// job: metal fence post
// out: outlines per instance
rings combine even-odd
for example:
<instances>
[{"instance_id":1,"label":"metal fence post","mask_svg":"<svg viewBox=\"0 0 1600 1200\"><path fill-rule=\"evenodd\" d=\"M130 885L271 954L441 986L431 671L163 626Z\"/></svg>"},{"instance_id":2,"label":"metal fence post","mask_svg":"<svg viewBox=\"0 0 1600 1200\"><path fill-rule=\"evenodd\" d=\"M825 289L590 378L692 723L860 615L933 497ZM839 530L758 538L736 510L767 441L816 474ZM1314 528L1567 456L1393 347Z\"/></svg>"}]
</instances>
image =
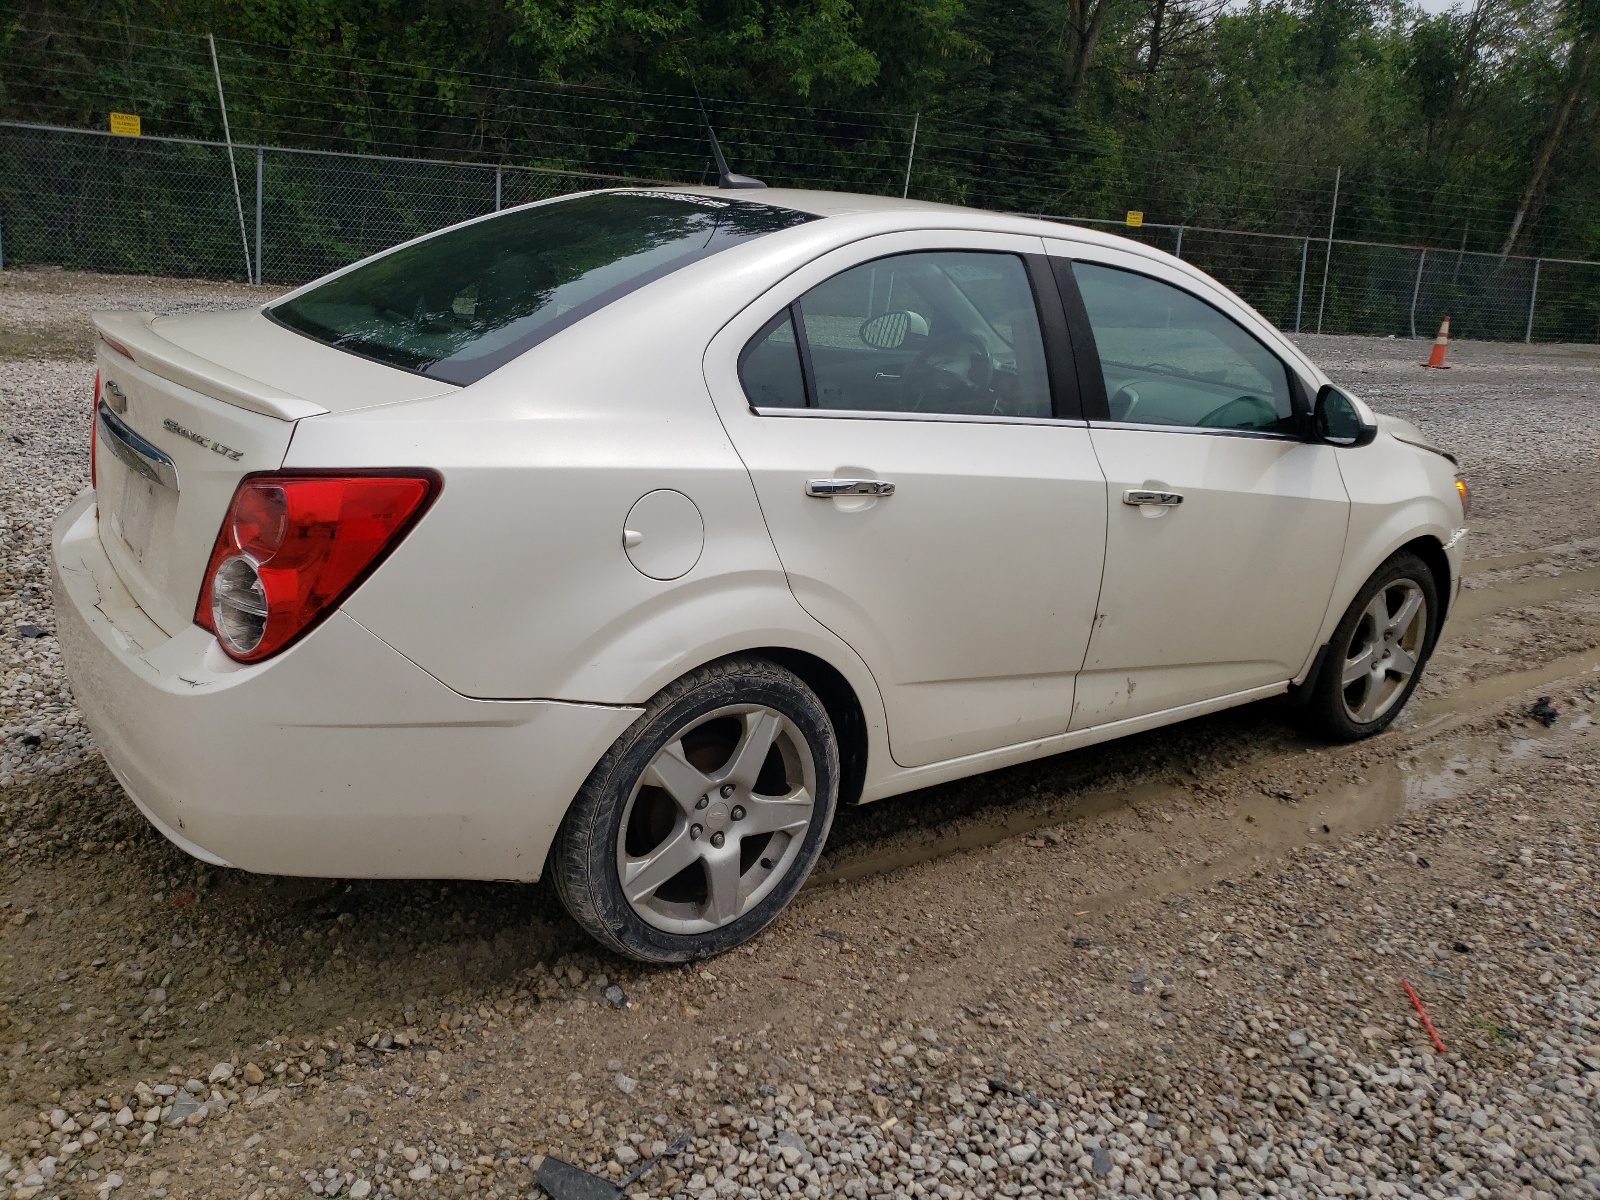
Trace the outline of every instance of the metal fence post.
<instances>
[{"instance_id":1,"label":"metal fence post","mask_svg":"<svg viewBox=\"0 0 1600 1200\"><path fill-rule=\"evenodd\" d=\"M1410 309L1410 335L1413 340L1417 340L1417 334L1415 326L1416 313L1427 250L1423 248L1420 252Z\"/></svg>"},{"instance_id":2,"label":"metal fence post","mask_svg":"<svg viewBox=\"0 0 1600 1200\"><path fill-rule=\"evenodd\" d=\"M246 257L247 277L248 283L252 267L249 240L247 236L236 162L234 152L216 49L213 35L207 34L216 83L229 168L235 195L243 249Z\"/></svg>"},{"instance_id":3,"label":"metal fence post","mask_svg":"<svg viewBox=\"0 0 1600 1200\"><path fill-rule=\"evenodd\" d=\"M1294 333L1300 333L1309 245L1309 238L1303 239L1295 315Z\"/></svg>"},{"instance_id":4,"label":"metal fence post","mask_svg":"<svg viewBox=\"0 0 1600 1200\"><path fill-rule=\"evenodd\" d=\"M500 212L502 207L503 183L503 166L497 164L495 170L495 203L494 207L496 212Z\"/></svg>"},{"instance_id":5,"label":"metal fence post","mask_svg":"<svg viewBox=\"0 0 1600 1200\"><path fill-rule=\"evenodd\" d=\"M1181 258L1183 240L1185 228L1182 224L1177 228L1176 241L1174 253L1175 257Z\"/></svg>"},{"instance_id":6,"label":"metal fence post","mask_svg":"<svg viewBox=\"0 0 1600 1200\"><path fill-rule=\"evenodd\" d=\"M1534 265L1527 320L1524 340L1525 344L1530 344L1534 320L1540 270L1542 259L1535 258Z\"/></svg>"},{"instance_id":7,"label":"metal fence post","mask_svg":"<svg viewBox=\"0 0 1600 1200\"><path fill-rule=\"evenodd\" d=\"M915 116L908 154L904 179L902 198L908 198L912 170L920 121L920 111Z\"/></svg>"},{"instance_id":8,"label":"metal fence post","mask_svg":"<svg viewBox=\"0 0 1600 1200\"><path fill-rule=\"evenodd\" d=\"M264 148L258 144L256 151L255 231L254 260L255 283L259 285L263 282L262 273L262 244L264 177Z\"/></svg>"},{"instance_id":9,"label":"metal fence post","mask_svg":"<svg viewBox=\"0 0 1600 1200\"><path fill-rule=\"evenodd\" d=\"M1342 180L1342 166L1337 168L1335 185L1330 212L1330 223L1327 238L1327 245L1317 323L1317 334L1322 332L1323 318L1331 258L1340 184Z\"/></svg>"}]
</instances>

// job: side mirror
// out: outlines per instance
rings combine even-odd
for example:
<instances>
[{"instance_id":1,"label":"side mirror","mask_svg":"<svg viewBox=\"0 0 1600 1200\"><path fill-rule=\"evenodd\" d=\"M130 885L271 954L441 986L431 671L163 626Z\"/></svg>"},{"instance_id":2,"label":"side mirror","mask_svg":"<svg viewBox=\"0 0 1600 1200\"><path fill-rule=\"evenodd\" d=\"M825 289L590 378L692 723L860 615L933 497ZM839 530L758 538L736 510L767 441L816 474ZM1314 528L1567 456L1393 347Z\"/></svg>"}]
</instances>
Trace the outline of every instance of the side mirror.
<instances>
[{"instance_id":1,"label":"side mirror","mask_svg":"<svg viewBox=\"0 0 1600 1200\"><path fill-rule=\"evenodd\" d=\"M872 348L883 350L901 349L909 337L926 337L929 331L928 321L915 312L901 310L888 312L864 321L859 328L858 335L861 341Z\"/></svg>"},{"instance_id":2,"label":"side mirror","mask_svg":"<svg viewBox=\"0 0 1600 1200\"><path fill-rule=\"evenodd\" d=\"M1313 428L1316 439L1328 444L1345 447L1358 447L1367 445L1374 441L1379 430L1376 424L1365 419L1354 401L1344 393L1332 385L1325 385L1318 391L1313 414Z\"/></svg>"}]
</instances>

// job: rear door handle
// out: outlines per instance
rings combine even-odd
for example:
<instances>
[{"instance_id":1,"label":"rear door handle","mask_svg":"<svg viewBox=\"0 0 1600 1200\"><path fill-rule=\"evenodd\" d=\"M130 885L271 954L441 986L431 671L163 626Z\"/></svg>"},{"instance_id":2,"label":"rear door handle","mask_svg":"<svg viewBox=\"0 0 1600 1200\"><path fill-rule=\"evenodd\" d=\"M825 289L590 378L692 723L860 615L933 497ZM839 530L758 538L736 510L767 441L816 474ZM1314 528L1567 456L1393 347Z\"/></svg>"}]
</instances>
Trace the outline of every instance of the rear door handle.
<instances>
[{"instance_id":1,"label":"rear door handle","mask_svg":"<svg viewBox=\"0 0 1600 1200\"><path fill-rule=\"evenodd\" d=\"M834 479L810 479L805 486L806 496L818 498L830 498L844 496L889 496L894 494L896 486L893 482L873 479Z\"/></svg>"},{"instance_id":2,"label":"rear door handle","mask_svg":"<svg viewBox=\"0 0 1600 1200\"><path fill-rule=\"evenodd\" d=\"M1123 503L1134 506L1144 506L1149 505L1175 507L1182 504L1183 496L1178 493L1165 491L1133 489L1124 492Z\"/></svg>"}]
</instances>

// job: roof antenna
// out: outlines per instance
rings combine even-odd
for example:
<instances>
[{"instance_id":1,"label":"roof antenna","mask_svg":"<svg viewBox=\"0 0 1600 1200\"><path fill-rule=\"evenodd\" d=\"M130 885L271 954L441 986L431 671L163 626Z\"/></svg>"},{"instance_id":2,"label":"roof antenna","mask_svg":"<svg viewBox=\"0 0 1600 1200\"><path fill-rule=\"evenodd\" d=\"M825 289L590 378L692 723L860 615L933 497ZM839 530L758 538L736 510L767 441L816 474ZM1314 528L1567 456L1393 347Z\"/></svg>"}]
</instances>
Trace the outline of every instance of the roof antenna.
<instances>
[{"instance_id":1,"label":"roof antenna","mask_svg":"<svg viewBox=\"0 0 1600 1200\"><path fill-rule=\"evenodd\" d=\"M685 67L687 71L719 175L718 187L722 189L748 189L767 188L767 184L760 180L752 177L731 173L694 80L693 75L685 59Z\"/></svg>"}]
</instances>

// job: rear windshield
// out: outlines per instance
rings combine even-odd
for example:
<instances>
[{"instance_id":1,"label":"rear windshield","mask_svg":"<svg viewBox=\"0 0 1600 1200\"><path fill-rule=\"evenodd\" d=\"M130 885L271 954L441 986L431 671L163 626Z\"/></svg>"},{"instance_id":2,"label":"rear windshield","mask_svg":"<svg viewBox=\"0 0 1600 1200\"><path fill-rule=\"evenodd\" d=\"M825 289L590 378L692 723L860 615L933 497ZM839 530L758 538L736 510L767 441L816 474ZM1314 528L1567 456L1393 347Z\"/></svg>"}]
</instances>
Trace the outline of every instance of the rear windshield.
<instances>
[{"instance_id":1,"label":"rear windshield","mask_svg":"<svg viewBox=\"0 0 1600 1200\"><path fill-rule=\"evenodd\" d=\"M747 201L643 190L588 195L519 209L440 234L365 263L268 310L269 316L294 330L340 349L446 382L471 384L550 336L626 294L688 264L749 239L816 219L812 215Z\"/></svg>"}]
</instances>

